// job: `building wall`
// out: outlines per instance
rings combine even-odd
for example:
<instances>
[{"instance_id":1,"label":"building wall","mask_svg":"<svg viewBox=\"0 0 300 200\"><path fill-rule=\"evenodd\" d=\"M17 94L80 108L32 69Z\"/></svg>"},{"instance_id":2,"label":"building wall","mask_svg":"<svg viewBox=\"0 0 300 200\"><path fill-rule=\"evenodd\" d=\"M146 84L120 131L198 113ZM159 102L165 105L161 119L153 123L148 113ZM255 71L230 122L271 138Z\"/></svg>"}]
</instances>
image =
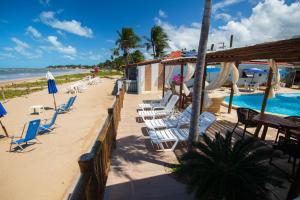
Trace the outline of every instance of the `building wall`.
<instances>
[{"instance_id":1,"label":"building wall","mask_svg":"<svg viewBox=\"0 0 300 200\"><path fill-rule=\"evenodd\" d=\"M138 82L137 81L138 87L138 94L139 94L143 93L145 85L145 66L139 66L137 67L138 71L138 76L137 80Z\"/></svg>"},{"instance_id":2,"label":"building wall","mask_svg":"<svg viewBox=\"0 0 300 200\"><path fill-rule=\"evenodd\" d=\"M138 75L137 79L138 87L138 93L141 94L141 93L155 91L162 90L163 80L163 65L159 63L153 63L151 64L139 66L137 67Z\"/></svg>"},{"instance_id":3,"label":"building wall","mask_svg":"<svg viewBox=\"0 0 300 200\"><path fill-rule=\"evenodd\" d=\"M147 65L145 67L145 85L144 90L147 91L151 91L152 89L152 68L151 64Z\"/></svg>"}]
</instances>

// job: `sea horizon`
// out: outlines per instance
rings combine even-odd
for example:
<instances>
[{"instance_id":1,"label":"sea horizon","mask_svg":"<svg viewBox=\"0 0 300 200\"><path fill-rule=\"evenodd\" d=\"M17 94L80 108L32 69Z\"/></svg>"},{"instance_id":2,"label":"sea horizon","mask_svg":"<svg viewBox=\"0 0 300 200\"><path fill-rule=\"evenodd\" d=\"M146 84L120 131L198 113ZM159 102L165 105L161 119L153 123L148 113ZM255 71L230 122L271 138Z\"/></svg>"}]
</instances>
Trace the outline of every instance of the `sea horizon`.
<instances>
[{"instance_id":1,"label":"sea horizon","mask_svg":"<svg viewBox=\"0 0 300 200\"><path fill-rule=\"evenodd\" d=\"M82 73L86 71L87 70L81 69L53 69L45 67L41 68L31 68L17 67L11 68L13 67L6 68L8 67L0 67L0 84L1 82L14 81L23 80L33 78L41 78L45 77L46 74L49 70L55 76Z\"/></svg>"}]
</instances>

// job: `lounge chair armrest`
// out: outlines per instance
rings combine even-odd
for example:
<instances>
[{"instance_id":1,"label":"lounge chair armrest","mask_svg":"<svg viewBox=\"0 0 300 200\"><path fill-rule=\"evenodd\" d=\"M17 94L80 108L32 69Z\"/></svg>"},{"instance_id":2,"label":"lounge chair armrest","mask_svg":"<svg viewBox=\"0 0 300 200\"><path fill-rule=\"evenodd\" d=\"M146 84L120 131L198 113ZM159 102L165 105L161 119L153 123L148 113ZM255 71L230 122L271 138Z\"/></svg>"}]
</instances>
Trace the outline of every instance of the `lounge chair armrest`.
<instances>
[{"instance_id":1,"label":"lounge chair armrest","mask_svg":"<svg viewBox=\"0 0 300 200\"><path fill-rule=\"evenodd\" d=\"M161 106L157 106L152 108L154 109L152 110L164 110L166 108Z\"/></svg>"}]
</instances>

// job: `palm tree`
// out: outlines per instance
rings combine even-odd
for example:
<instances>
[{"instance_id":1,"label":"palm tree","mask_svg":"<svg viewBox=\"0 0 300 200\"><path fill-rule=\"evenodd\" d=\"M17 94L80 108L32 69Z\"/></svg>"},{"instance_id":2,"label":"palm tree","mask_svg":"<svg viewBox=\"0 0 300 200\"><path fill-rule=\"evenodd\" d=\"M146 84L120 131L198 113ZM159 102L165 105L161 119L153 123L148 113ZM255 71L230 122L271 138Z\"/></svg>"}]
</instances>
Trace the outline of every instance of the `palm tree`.
<instances>
[{"instance_id":1,"label":"palm tree","mask_svg":"<svg viewBox=\"0 0 300 200\"><path fill-rule=\"evenodd\" d=\"M279 187L281 187L282 182L278 179L282 178L282 174L276 170L270 170L270 166L268 162L273 152L273 150L252 136L245 139L239 139L234 143L232 140L232 133L228 132L224 138L221 134L216 134L214 141L204 134L203 141L194 145L196 151L191 151L183 155L181 165L179 165L176 172L179 177L186 178L189 192L194 192L197 199L204 200L237 200L270 199L271 192L267 186L269 184Z\"/></svg>"},{"instance_id":2,"label":"palm tree","mask_svg":"<svg viewBox=\"0 0 300 200\"><path fill-rule=\"evenodd\" d=\"M163 29L163 28L157 25L156 25L151 28L151 34L150 38L144 37L145 38L147 42L146 41L145 45L148 52L151 48L153 52L153 57L156 58L162 57L165 53L165 49L170 47L169 46L168 41L169 41L168 36Z\"/></svg>"},{"instance_id":3,"label":"palm tree","mask_svg":"<svg viewBox=\"0 0 300 200\"><path fill-rule=\"evenodd\" d=\"M126 60L126 63L129 64L128 56L129 54L130 49L138 48L139 47L139 43L141 39L135 34L132 28L130 28L124 27L126 28L122 28L121 31L117 31L118 37L117 41L116 39L116 45L119 47L117 48L123 51L123 55Z\"/></svg>"},{"instance_id":4,"label":"palm tree","mask_svg":"<svg viewBox=\"0 0 300 200\"><path fill-rule=\"evenodd\" d=\"M191 151L192 149L192 145L196 135L198 135L198 122L200 111L200 106L202 106L200 102L202 97L202 92L201 90L204 83L203 82L204 69L205 65L205 61L207 45L208 36L210 23L211 10L212 6L212 0L206 0L205 2L204 15L202 21L201 33L200 38L198 49L197 62L195 72L193 91L192 102L192 112L190 124L188 143L188 150Z\"/></svg>"}]
</instances>

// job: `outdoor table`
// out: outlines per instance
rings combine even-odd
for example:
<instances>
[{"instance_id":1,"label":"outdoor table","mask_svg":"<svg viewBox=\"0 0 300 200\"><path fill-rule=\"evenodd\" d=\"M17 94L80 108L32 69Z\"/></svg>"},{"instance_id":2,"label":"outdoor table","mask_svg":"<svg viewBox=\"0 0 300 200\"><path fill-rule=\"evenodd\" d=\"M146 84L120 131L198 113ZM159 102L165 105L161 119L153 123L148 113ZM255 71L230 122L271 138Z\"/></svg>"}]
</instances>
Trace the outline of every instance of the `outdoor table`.
<instances>
[{"instance_id":1,"label":"outdoor table","mask_svg":"<svg viewBox=\"0 0 300 200\"><path fill-rule=\"evenodd\" d=\"M255 137L258 137L260 131L262 126L264 126L263 131L261 137L262 140L265 140L266 135L269 127L275 128L277 129L281 126L285 126L283 127L291 129L293 128L297 128L298 126L297 124L281 117L275 115L267 114L257 114L253 119L255 122L256 120L258 124L254 134Z\"/></svg>"},{"instance_id":2,"label":"outdoor table","mask_svg":"<svg viewBox=\"0 0 300 200\"><path fill-rule=\"evenodd\" d=\"M30 107L30 112L34 114L39 114L43 111L41 110L44 109L44 106L42 105L34 105Z\"/></svg>"}]
</instances>

